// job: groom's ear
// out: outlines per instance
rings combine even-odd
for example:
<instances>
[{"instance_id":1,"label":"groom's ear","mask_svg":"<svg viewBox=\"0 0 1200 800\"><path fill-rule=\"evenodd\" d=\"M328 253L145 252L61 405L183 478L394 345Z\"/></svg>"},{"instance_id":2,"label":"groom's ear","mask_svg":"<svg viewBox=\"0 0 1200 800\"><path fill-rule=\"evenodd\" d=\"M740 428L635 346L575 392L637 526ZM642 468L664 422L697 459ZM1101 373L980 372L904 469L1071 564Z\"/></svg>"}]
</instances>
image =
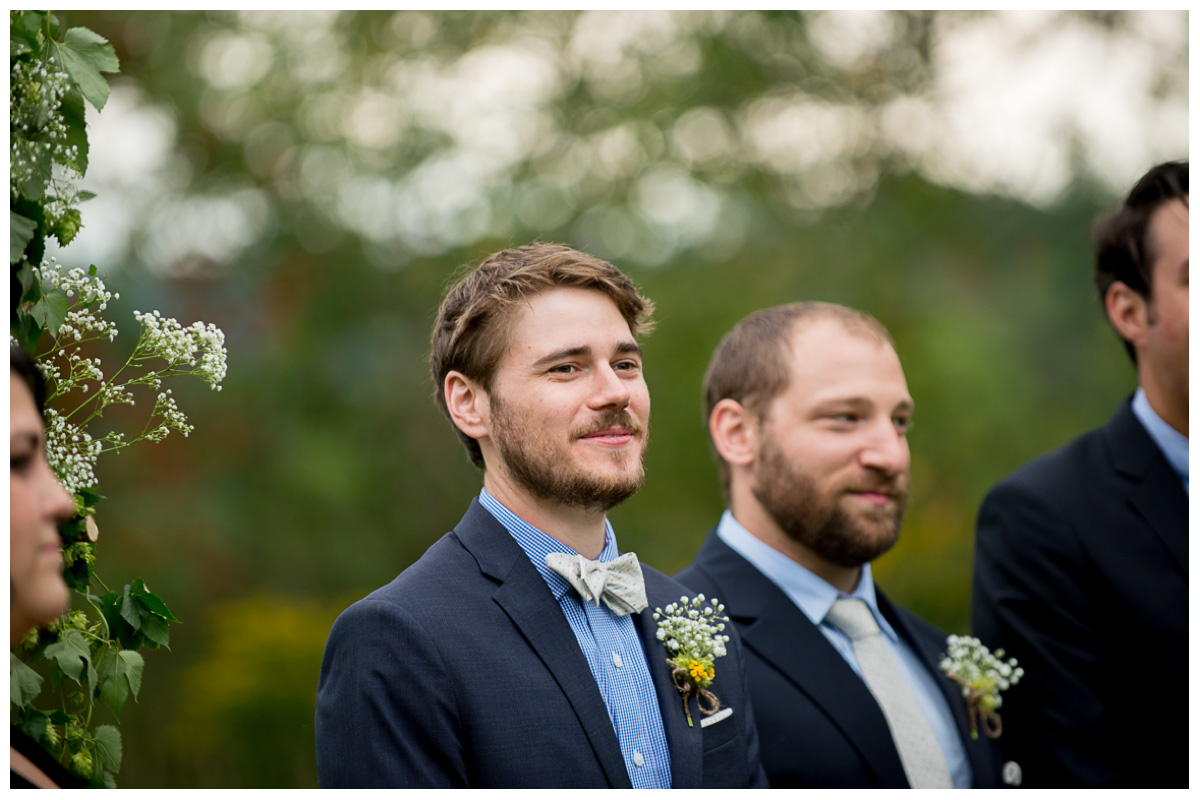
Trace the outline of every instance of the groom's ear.
<instances>
[{"instance_id":1,"label":"groom's ear","mask_svg":"<svg viewBox=\"0 0 1200 800\"><path fill-rule=\"evenodd\" d=\"M476 440L486 437L490 431L490 407L487 394L479 384L457 371L452 370L445 376L443 388L446 404L451 418L456 427L466 435Z\"/></svg>"}]
</instances>

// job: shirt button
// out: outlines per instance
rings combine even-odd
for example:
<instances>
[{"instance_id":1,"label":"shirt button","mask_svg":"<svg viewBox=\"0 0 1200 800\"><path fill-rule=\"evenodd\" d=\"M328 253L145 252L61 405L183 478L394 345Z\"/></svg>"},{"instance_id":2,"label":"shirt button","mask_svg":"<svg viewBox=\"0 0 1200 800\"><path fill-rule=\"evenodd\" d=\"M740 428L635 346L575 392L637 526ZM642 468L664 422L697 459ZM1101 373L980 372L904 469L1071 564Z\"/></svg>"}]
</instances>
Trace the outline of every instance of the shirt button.
<instances>
[{"instance_id":1,"label":"shirt button","mask_svg":"<svg viewBox=\"0 0 1200 800\"><path fill-rule=\"evenodd\" d=\"M641 768L644 764L644 759L641 753L635 750L633 754L633 761L636 767Z\"/></svg>"},{"instance_id":2,"label":"shirt button","mask_svg":"<svg viewBox=\"0 0 1200 800\"><path fill-rule=\"evenodd\" d=\"M619 654L614 651L612 654L612 662L615 667L619 668L623 667L622 659L621 659Z\"/></svg>"}]
</instances>

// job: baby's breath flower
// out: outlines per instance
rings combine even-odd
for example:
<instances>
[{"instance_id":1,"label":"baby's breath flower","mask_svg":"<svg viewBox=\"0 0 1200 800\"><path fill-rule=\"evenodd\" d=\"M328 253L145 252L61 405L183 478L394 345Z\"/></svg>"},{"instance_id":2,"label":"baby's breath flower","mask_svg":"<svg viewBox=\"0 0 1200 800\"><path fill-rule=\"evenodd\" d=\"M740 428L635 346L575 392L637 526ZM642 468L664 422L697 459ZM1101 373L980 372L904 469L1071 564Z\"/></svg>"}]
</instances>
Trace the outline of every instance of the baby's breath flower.
<instances>
[{"instance_id":1,"label":"baby's breath flower","mask_svg":"<svg viewBox=\"0 0 1200 800\"><path fill-rule=\"evenodd\" d=\"M950 635L947 639L947 650L938 665L948 677L960 686L967 704L973 739L978 737L976 728L977 718L982 720L985 733L993 739L1000 735L1000 719L997 711L1002 705L1001 693L1019 682L1024 673L1015 658L1004 659L1005 653L1002 648L993 653L974 637Z\"/></svg>"},{"instance_id":2,"label":"baby's breath flower","mask_svg":"<svg viewBox=\"0 0 1200 800\"><path fill-rule=\"evenodd\" d=\"M159 357L168 362L172 374L189 374L197 376L209 383L212 388L219 391L221 382L225 378L227 352L224 346L224 333L214 325L197 322L186 328L173 318L165 318L157 311L145 314L135 311L134 316L143 328L142 335L135 350L135 358ZM179 365L187 365L192 370L182 370Z\"/></svg>"},{"instance_id":3,"label":"baby's breath flower","mask_svg":"<svg viewBox=\"0 0 1200 800\"><path fill-rule=\"evenodd\" d=\"M37 365L47 382L49 400L55 401L47 411L47 456L65 487L74 494L97 485L95 466L101 452L121 449L139 440L160 441L176 430L186 436L194 431L169 388L163 389L163 379L186 374L200 378L218 391L227 371L223 332L214 325L196 322L186 328L172 318L164 318L159 311L134 314L143 329L133 353L125 364L108 377L99 358L84 356L79 347L94 340L117 337L117 326L102 315L109 301L120 296L109 291L94 269L66 268L51 256L33 270L45 295L60 294L68 299L67 310L50 349L37 358ZM155 393L155 401L144 431L131 441L113 430L93 437L84 429L110 405L121 404L135 405L133 386L149 386ZM155 359L163 359L167 365L137 373L136 368L149 367Z\"/></svg>"},{"instance_id":4,"label":"baby's breath flower","mask_svg":"<svg viewBox=\"0 0 1200 800\"><path fill-rule=\"evenodd\" d=\"M688 700L692 694L697 694L701 702L701 710L706 714L715 713L720 703L708 689L715 677L714 659L725 655L730 636L722 633L729 618L722 615L724 608L714 597L706 607L704 594L700 594L690 600L685 596L681 598L679 604L671 603L664 608L656 608L652 616L658 623L657 637L674 656L667 661L673 668L673 679L683 698L685 712L690 727L692 722Z\"/></svg>"}]
</instances>

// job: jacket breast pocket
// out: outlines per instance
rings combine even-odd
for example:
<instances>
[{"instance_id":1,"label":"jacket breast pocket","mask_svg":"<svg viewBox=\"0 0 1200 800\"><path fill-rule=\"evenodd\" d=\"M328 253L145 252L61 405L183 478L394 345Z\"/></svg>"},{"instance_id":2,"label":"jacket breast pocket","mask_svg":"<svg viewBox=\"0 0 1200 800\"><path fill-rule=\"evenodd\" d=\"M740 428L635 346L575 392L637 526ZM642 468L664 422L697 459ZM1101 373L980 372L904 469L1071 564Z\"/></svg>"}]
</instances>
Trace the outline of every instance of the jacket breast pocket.
<instances>
[{"instance_id":1,"label":"jacket breast pocket","mask_svg":"<svg viewBox=\"0 0 1200 800\"><path fill-rule=\"evenodd\" d=\"M702 732L703 762L703 787L708 788L746 788L749 773L746 749L747 743L745 737L739 734L740 721L736 713L703 728Z\"/></svg>"},{"instance_id":2,"label":"jacket breast pocket","mask_svg":"<svg viewBox=\"0 0 1200 800\"><path fill-rule=\"evenodd\" d=\"M706 754L722 746L738 736L738 721L731 708L724 708L715 715L705 718L701 718L703 750Z\"/></svg>"}]
</instances>

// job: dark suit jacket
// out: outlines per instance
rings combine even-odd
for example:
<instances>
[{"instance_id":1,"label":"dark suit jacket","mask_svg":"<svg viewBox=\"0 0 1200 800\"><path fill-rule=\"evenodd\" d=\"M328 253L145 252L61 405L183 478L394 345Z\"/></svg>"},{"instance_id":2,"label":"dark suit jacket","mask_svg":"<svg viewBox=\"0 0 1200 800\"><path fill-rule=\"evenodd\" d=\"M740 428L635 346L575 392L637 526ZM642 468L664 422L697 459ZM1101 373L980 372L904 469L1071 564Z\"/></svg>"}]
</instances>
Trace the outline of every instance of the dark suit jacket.
<instances>
[{"instance_id":1,"label":"dark suit jacket","mask_svg":"<svg viewBox=\"0 0 1200 800\"><path fill-rule=\"evenodd\" d=\"M694 563L676 576L686 587L722 601L743 642L763 761L772 788L905 788L909 785L883 713L864 682L817 628L782 590L713 532L707 537ZM944 692L958 726L977 788L994 788L1000 784L1001 769L995 744L980 733L978 740L972 741L960 690L937 669L938 658L945 650L945 634L890 602L876 586L878 607L895 630L917 653Z\"/></svg>"},{"instance_id":2,"label":"dark suit jacket","mask_svg":"<svg viewBox=\"0 0 1200 800\"><path fill-rule=\"evenodd\" d=\"M351 606L336 620L325 651L317 697L316 734L319 780L321 787L630 787L630 782L613 725L591 671L570 626L545 581L505 528L475 499L460 523L392 582ZM672 686L665 648L657 641L652 609L679 599L685 588L643 564L649 608L635 618L657 695L670 754L674 788L766 786L744 679L743 652L735 639L716 664L717 675L711 689L733 714L704 728L695 697L690 700L694 728L687 725L680 693Z\"/></svg>"},{"instance_id":3,"label":"dark suit jacket","mask_svg":"<svg viewBox=\"0 0 1200 800\"><path fill-rule=\"evenodd\" d=\"M1005 753L1021 762L1027 786L1188 786L1188 499L1179 478L1125 402L1107 424L1030 463L993 488L982 505L978 521L973 596L973 627L979 639L1018 658L1026 673L1003 707Z\"/></svg>"}]
</instances>

